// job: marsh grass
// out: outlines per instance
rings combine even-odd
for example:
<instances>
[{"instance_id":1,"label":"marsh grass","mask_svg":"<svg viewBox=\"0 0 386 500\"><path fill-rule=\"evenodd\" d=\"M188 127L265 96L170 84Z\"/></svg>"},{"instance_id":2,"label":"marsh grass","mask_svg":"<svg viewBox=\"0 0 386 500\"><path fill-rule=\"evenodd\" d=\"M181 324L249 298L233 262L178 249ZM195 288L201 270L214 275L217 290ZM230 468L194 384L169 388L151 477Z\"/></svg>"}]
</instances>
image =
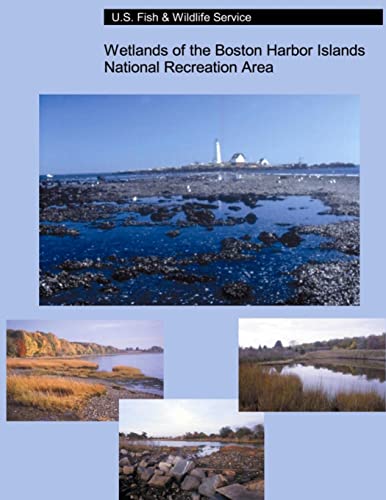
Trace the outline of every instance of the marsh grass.
<instances>
[{"instance_id":1,"label":"marsh grass","mask_svg":"<svg viewBox=\"0 0 386 500\"><path fill-rule=\"evenodd\" d=\"M92 384L73 380L68 378L28 375L19 375L9 374L7 378L7 395L15 401L22 404L46 410L52 410L56 411L71 410L80 406L93 396L98 396L103 395L106 391L106 387L102 384Z\"/></svg>"},{"instance_id":2,"label":"marsh grass","mask_svg":"<svg viewBox=\"0 0 386 500\"><path fill-rule=\"evenodd\" d=\"M239 373L239 403L241 411L385 411L386 407L385 400L376 391L362 392L340 392L331 397L321 386L313 389L304 388L301 380L297 375L291 374L283 375L262 367L252 362L241 362Z\"/></svg>"},{"instance_id":3,"label":"marsh grass","mask_svg":"<svg viewBox=\"0 0 386 500\"><path fill-rule=\"evenodd\" d=\"M7 369L34 369L49 370L82 369L95 370L98 368L98 364L84 360L76 359L46 359L24 358L7 358Z\"/></svg>"},{"instance_id":4,"label":"marsh grass","mask_svg":"<svg viewBox=\"0 0 386 500\"><path fill-rule=\"evenodd\" d=\"M79 359L41 359L19 358L7 358L7 368L9 371L16 370L29 370L31 375L36 375L40 376L47 375L52 375L64 377L69 376L82 378L115 379L119 379L140 378L144 376L140 369L128 366L114 366L111 372L105 371L97 371L99 366L97 363Z\"/></svg>"}]
</instances>

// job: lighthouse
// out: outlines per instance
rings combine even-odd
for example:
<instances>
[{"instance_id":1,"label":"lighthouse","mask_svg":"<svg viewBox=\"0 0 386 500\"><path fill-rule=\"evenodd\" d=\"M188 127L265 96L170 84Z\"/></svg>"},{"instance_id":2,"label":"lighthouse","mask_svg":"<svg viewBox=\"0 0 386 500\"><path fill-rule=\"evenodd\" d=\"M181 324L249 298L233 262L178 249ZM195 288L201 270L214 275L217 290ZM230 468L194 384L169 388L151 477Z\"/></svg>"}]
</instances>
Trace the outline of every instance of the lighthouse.
<instances>
[{"instance_id":1,"label":"lighthouse","mask_svg":"<svg viewBox=\"0 0 386 500\"><path fill-rule=\"evenodd\" d=\"M215 144L215 161L217 164L221 164L222 163L221 154L221 150L220 143L218 139L216 139Z\"/></svg>"}]
</instances>

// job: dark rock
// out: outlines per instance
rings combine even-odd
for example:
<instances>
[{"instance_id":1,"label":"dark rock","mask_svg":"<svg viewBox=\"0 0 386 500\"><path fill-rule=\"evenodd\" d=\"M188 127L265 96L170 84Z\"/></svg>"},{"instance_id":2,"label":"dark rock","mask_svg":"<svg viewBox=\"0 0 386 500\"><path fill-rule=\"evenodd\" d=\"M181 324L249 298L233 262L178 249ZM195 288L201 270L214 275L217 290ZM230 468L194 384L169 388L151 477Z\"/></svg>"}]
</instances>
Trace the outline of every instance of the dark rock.
<instances>
[{"instance_id":1,"label":"dark rock","mask_svg":"<svg viewBox=\"0 0 386 500\"><path fill-rule=\"evenodd\" d=\"M238 282L228 283L222 287L222 293L224 297L236 303L242 303L249 300L253 297L253 290L251 286L244 282L240 281Z\"/></svg>"},{"instance_id":2,"label":"dark rock","mask_svg":"<svg viewBox=\"0 0 386 500\"><path fill-rule=\"evenodd\" d=\"M166 233L166 235L172 238L174 238L180 235L182 233L178 230L171 230Z\"/></svg>"},{"instance_id":3,"label":"dark rock","mask_svg":"<svg viewBox=\"0 0 386 500\"><path fill-rule=\"evenodd\" d=\"M258 237L260 241L261 241L265 244L270 246L271 245L278 241L278 238L276 234L275 233L263 231L263 232L260 233Z\"/></svg>"},{"instance_id":4,"label":"dark rock","mask_svg":"<svg viewBox=\"0 0 386 500\"><path fill-rule=\"evenodd\" d=\"M245 220L248 224L252 225L256 223L257 219L257 217L254 213L250 212L245 216Z\"/></svg>"},{"instance_id":5,"label":"dark rock","mask_svg":"<svg viewBox=\"0 0 386 500\"><path fill-rule=\"evenodd\" d=\"M295 247L299 245L301 243L302 239L294 230L292 230L283 234L280 238L280 242L284 245L288 247Z\"/></svg>"},{"instance_id":6,"label":"dark rock","mask_svg":"<svg viewBox=\"0 0 386 500\"><path fill-rule=\"evenodd\" d=\"M134 278L138 276L138 272L133 268L120 268L115 270L112 274L112 278L117 281L126 281Z\"/></svg>"},{"instance_id":7,"label":"dark rock","mask_svg":"<svg viewBox=\"0 0 386 500\"><path fill-rule=\"evenodd\" d=\"M208 226L212 225L215 221L215 215L211 210L202 208L196 208L188 204L184 204L183 208L187 221L191 223L204 226Z\"/></svg>"},{"instance_id":8,"label":"dark rock","mask_svg":"<svg viewBox=\"0 0 386 500\"><path fill-rule=\"evenodd\" d=\"M92 267L94 266L94 261L91 259L87 259L87 258L82 261L73 260L67 260L60 264L59 267L60 268L66 271L70 271L79 270Z\"/></svg>"},{"instance_id":9,"label":"dark rock","mask_svg":"<svg viewBox=\"0 0 386 500\"><path fill-rule=\"evenodd\" d=\"M115 228L115 223L112 221L103 221L98 223L97 222L96 227L99 229L105 230L109 230Z\"/></svg>"},{"instance_id":10,"label":"dark rock","mask_svg":"<svg viewBox=\"0 0 386 500\"><path fill-rule=\"evenodd\" d=\"M166 207L160 207L156 212L152 213L150 217L152 221L157 222L159 222L169 220L173 218L175 214L175 212L171 211Z\"/></svg>"},{"instance_id":11,"label":"dark rock","mask_svg":"<svg viewBox=\"0 0 386 500\"><path fill-rule=\"evenodd\" d=\"M67 236L76 237L80 234L78 230L74 229L68 228L64 225L54 225L40 224L39 229L39 234L41 235L58 236L62 237Z\"/></svg>"}]
</instances>

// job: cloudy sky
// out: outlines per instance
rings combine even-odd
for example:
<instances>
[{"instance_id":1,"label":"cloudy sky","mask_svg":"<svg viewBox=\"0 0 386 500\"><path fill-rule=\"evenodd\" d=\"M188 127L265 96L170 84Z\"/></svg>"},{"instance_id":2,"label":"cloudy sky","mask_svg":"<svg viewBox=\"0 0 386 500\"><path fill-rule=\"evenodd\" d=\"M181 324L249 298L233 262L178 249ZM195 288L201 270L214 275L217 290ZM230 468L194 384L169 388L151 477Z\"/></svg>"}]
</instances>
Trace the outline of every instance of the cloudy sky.
<instances>
[{"instance_id":1,"label":"cloudy sky","mask_svg":"<svg viewBox=\"0 0 386 500\"><path fill-rule=\"evenodd\" d=\"M239 345L242 347L265 345L271 348L277 340L281 340L284 346L288 346L291 341L295 341L301 343L319 341L346 337L367 336L373 334L382 334L385 330L385 319L320 319L316 318L304 319L283 318L279 319L245 319L239 319Z\"/></svg>"},{"instance_id":2,"label":"cloudy sky","mask_svg":"<svg viewBox=\"0 0 386 500\"><path fill-rule=\"evenodd\" d=\"M164 400L121 400L119 412L120 417L119 424L120 432L135 432L140 433L145 432L154 437L178 436L188 432L200 431L207 433L218 432L224 426L238 427L243 426L253 426L263 422L263 413L252 413L246 412L238 413L238 400L215 400L201 400L197 399L181 400L166 399Z\"/></svg>"},{"instance_id":3,"label":"cloudy sky","mask_svg":"<svg viewBox=\"0 0 386 500\"><path fill-rule=\"evenodd\" d=\"M95 321L87 320L62 320L58 321L44 320L26 320L20 321L7 321L7 328L16 329L21 329L29 331L40 331L46 333L50 332L69 341L86 342L94 342L103 345L111 345L118 348L134 347L147 348L156 345L163 346L163 326L161 321L114 320L106 321L99 320Z\"/></svg>"}]
</instances>

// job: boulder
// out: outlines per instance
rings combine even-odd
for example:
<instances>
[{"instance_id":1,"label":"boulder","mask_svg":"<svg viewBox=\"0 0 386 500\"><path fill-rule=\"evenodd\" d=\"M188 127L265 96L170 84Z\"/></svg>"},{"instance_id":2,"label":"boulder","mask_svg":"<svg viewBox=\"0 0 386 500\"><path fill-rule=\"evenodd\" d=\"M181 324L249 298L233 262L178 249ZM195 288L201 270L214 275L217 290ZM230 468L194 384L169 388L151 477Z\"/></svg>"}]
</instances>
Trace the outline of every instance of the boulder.
<instances>
[{"instance_id":1,"label":"boulder","mask_svg":"<svg viewBox=\"0 0 386 500\"><path fill-rule=\"evenodd\" d=\"M257 221L257 217L254 213L250 212L245 216L245 220L248 224L253 225Z\"/></svg>"},{"instance_id":2,"label":"boulder","mask_svg":"<svg viewBox=\"0 0 386 500\"><path fill-rule=\"evenodd\" d=\"M190 473L190 475L194 476L200 479L204 479L206 478L206 474L204 469L198 468L194 468Z\"/></svg>"},{"instance_id":3,"label":"boulder","mask_svg":"<svg viewBox=\"0 0 386 500\"><path fill-rule=\"evenodd\" d=\"M216 474L208 478L204 479L199 487L198 492L202 495L207 497L211 497L215 494L217 489L220 488L226 484L226 480L223 476L219 474Z\"/></svg>"},{"instance_id":4,"label":"boulder","mask_svg":"<svg viewBox=\"0 0 386 500\"><path fill-rule=\"evenodd\" d=\"M150 479L153 475L155 471L156 470L152 467L138 467L138 473L141 480L146 482L150 480Z\"/></svg>"},{"instance_id":5,"label":"boulder","mask_svg":"<svg viewBox=\"0 0 386 500\"><path fill-rule=\"evenodd\" d=\"M215 490L226 498L232 500L257 500L256 493L252 492L248 490L243 486L238 484L231 485L219 488Z\"/></svg>"},{"instance_id":6,"label":"boulder","mask_svg":"<svg viewBox=\"0 0 386 500\"><path fill-rule=\"evenodd\" d=\"M169 476L154 474L153 476L148 483L149 486L151 486L159 488L163 488L165 487L171 482L172 478Z\"/></svg>"},{"instance_id":7,"label":"boulder","mask_svg":"<svg viewBox=\"0 0 386 500\"><path fill-rule=\"evenodd\" d=\"M233 302L242 302L245 300L249 300L253 298L253 290L251 286L244 282L240 281L238 282L234 282L225 284L222 288L222 295Z\"/></svg>"},{"instance_id":8,"label":"boulder","mask_svg":"<svg viewBox=\"0 0 386 500\"><path fill-rule=\"evenodd\" d=\"M125 467L124 465L122 472L126 475L130 475L134 474L135 470L135 467L133 466L126 465Z\"/></svg>"},{"instance_id":9,"label":"boulder","mask_svg":"<svg viewBox=\"0 0 386 500\"><path fill-rule=\"evenodd\" d=\"M181 485L181 489L185 491L188 491L197 490L201 483L201 481L199 478L189 474L190 475L185 476L185 477Z\"/></svg>"},{"instance_id":10,"label":"boulder","mask_svg":"<svg viewBox=\"0 0 386 500\"><path fill-rule=\"evenodd\" d=\"M293 230L292 230L283 234L280 238L280 242L284 245L288 247L295 247L299 245L302 240L302 238Z\"/></svg>"},{"instance_id":11,"label":"boulder","mask_svg":"<svg viewBox=\"0 0 386 500\"><path fill-rule=\"evenodd\" d=\"M165 472L169 472L169 471L172 466L170 463L166 462L159 462L158 467L161 471Z\"/></svg>"},{"instance_id":12,"label":"boulder","mask_svg":"<svg viewBox=\"0 0 386 500\"><path fill-rule=\"evenodd\" d=\"M265 244L270 246L271 245L278 241L278 238L276 234L275 233L263 231L259 234L258 239L264 243Z\"/></svg>"},{"instance_id":13,"label":"boulder","mask_svg":"<svg viewBox=\"0 0 386 500\"><path fill-rule=\"evenodd\" d=\"M128 458L126 457L122 458L119 462L119 466L122 467L126 465L131 465Z\"/></svg>"},{"instance_id":14,"label":"boulder","mask_svg":"<svg viewBox=\"0 0 386 500\"><path fill-rule=\"evenodd\" d=\"M184 459L180 459L174 466L171 470L171 475L175 477L179 481L194 468L194 462L189 460Z\"/></svg>"}]
</instances>

